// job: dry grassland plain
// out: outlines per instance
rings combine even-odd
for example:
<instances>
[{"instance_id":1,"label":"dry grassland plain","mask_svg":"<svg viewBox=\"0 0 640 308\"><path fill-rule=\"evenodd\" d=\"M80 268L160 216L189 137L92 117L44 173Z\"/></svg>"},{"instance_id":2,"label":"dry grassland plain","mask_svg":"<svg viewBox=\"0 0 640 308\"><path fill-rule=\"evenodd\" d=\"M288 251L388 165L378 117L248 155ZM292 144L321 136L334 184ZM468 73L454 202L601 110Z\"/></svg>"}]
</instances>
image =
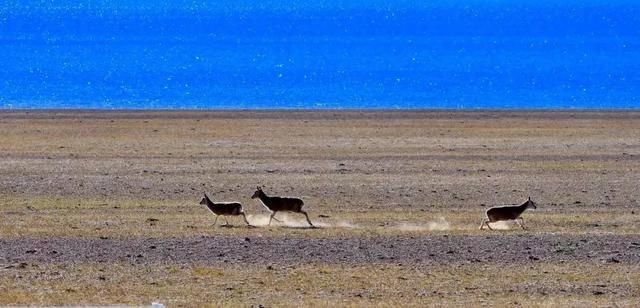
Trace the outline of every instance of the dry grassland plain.
<instances>
[{"instance_id":1,"label":"dry grassland plain","mask_svg":"<svg viewBox=\"0 0 640 308\"><path fill-rule=\"evenodd\" d=\"M129 111L2 111L0 121L0 305L122 304L145 305L158 301L171 306L361 306L425 306L589 306L634 307L640 302L640 112L576 111L486 111L464 112L432 111ZM302 214L278 214L282 221L267 227L268 211L250 196L260 184L268 194L301 197L317 229L306 228ZM498 230L477 230L487 208L494 205L522 203L530 196L539 208L523 213L526 231L508 223L494 225ZM247 228L240 217L227 218L233 227L213 226L213 215L198 202L205 192L216 201L240 201L255 228Z\"/></svg>"}]
</instances>

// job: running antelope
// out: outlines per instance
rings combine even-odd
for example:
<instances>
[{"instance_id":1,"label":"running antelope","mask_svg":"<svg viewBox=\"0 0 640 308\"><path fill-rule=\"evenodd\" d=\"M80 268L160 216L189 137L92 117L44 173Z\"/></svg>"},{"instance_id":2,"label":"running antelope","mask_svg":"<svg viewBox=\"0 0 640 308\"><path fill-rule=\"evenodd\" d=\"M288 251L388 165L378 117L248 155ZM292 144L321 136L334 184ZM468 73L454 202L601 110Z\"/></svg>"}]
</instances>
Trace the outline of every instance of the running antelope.
<instances>
[{"instance_id":1,"label":"running antelope","mask_svg":"<svg viewBox=\"0 0 640 308\"><path fill-rule=\"evenodd\" d=\"M199 204L204 205L212 212L217 216L214 221L214 225L215 225L219 216L224 216L226 222L225 226L228 226L229 224L226 216L235 216L242 215L247 225L251 227L251 225L248 221L244 212L241 204L237 202L232 202L216 203L212 202L209 198L205 193L203 198Z\"/></svg>"},{"instance_id":2,"label":"running antelope","mask_svg":"<svg viewBox=\"0 0 640 308\"><path fill-rule=\"evenodd\" d=\"M515 220L520 225L522 229L525 229L524 225L524 220L520 215L528 208L536 209L536 206L529 196L527 201L520 205L512 205L492 207L486 211L486 218L482 222L480 226L480 230L482 230L485 224L490 230L492 230L489 223L508 220Z\"/></svg>"},{"instance_id":3,"label":"running antelope","mask_svg":"<svg viewBox=\"0 0 640 308\"><path fill-rule=\"evenodd\" d=\"M272 220L277 212L289 212L300 213L304 214L308 223L312 227L314 227L307 214L302 208L304 204L302 200L298 198L284 197L273 197L267 196L258 185L257 189L251 198L253 199L258 198L267 209L272 213L270 217L268 225L270 225Z\"/></svg>"}]
</instances>

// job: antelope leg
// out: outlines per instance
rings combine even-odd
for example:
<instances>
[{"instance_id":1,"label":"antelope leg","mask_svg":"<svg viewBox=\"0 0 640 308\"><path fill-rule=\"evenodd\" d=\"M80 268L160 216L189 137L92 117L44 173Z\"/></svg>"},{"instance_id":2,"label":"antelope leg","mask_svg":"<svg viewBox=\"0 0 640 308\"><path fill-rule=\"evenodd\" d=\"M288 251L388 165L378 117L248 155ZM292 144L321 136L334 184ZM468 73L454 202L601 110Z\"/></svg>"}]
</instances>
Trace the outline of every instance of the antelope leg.
<instances>
[{"instance_id":1,"label":"antelope leg","mask_svg":"<svg viewBox=\"0 0 640 308\"><path fill-rule=\"evenodd\" d=\"M219 216L220 215L216 215L214 221L214 227L216 224L217 220Z\"/></svg>"},{"instance_id":2,"label":"antelope leg","mask_svg":"<svg viewBox=\"0 0 640 308\"><path fill-rule=\"evenodd\" d=\"M301 209L300 213L304 214L308 223L311 227L315 227L314 226L311 222L308 216L307 212L306 212L302 210Z\"/></svg>"},{"instance_id":3,"label":"antelope leg","mask_svg":"<svg viewBox=\"0 0 640 308\"><path fill-rule=\"evenodd\" d=\"M228 220L226 216L224 216L225 222L225 226L229 226Z\"/></svg>"},{"instance_id":4,"label":"antelope leg","mask_svg":"<svg viewBox=\"0 0 640 308\"><path fill-rule=\"evenodd\" d=\"M517 218L516 220L523 230L527 230L526 229L524 226L524 219L521 217Z\"/></svg>"},{"instance_id":5,"label":"antelope leg","mask_svg":"<svg viewBox=\"0 0 640 308\"><path fill-rule=\"evenodd\" d=\"M243 215L244 220L249 227L253 227L252 226L248 221L246 216L245 213L241 213L242 217Z\"/></svg>"},{"instance_id":6,"label":"antelope leg","mask_svg":"<svg viewBox=\"0 0 640 308\"><path fill-rule=\"evenodd\" d=\"M490 223L489 219L486 219L485 223L489 230L493 230L490 225Z\"/></svg>"},{"instance_id":7,"label":"antelope leg","mask_svg":"<svg viewBox=\"0 0 640 308\"><path fill-rule=\"evenodd\" d=\"M272 219L274 219L274 217L277 212L274 211L270 216L270 219L268 225L270 226ZM276 220L278 221L277 218Z\"/></svg>"},{"instance_id":8,"label":"antelope leg","mask_svg":"<svg viewBox=\"0 0 640 308\"><path fill-rule=\"evenodd\" d=\"M487 220L486 218L482 220L481 224L479 229L482 230L483 230L485 224L488 225L486 226L490 228L488 229L491 229L488 224L488 218Z\"/></svg>"}]
</instances>

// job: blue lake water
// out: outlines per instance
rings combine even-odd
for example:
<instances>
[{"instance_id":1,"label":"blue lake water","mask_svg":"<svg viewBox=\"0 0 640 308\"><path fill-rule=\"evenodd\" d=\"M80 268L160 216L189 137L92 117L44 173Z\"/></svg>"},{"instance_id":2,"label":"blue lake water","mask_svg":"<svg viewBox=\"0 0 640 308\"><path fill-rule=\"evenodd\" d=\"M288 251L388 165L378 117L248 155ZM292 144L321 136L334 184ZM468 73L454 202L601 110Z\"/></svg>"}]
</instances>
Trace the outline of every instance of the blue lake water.
<instances>
[{"instance_id":1,"label":"blue lake water","mask_svg":"<svg viewBox=\"0 0 640 308\"><path fill-rule=\"evenodd\" d=\"M10 1L0 4L0 108L402 108L640 108L640 5L632 1L566 1L559 5L549 1L444 1L432 4L403 0L391 5L381 1L235 1L229 2L173 1L169 3L148 0L132 1Z\"/></svg>"}]
</instances>

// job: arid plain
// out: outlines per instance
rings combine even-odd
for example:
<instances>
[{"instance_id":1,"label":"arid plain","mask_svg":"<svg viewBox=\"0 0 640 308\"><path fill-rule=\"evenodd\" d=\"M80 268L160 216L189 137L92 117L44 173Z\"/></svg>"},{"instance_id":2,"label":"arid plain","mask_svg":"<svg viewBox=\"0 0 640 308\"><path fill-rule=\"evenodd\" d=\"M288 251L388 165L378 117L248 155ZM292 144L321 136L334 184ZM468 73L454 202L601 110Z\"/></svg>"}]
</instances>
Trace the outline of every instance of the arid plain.
<instances>
[{"instance_id":1,"label":"arid plain","mask_svg":"<svg viewBox=\"0 0 640 308\"><path fill-rule=\"evenodd\" d=\"M222 305L306 306L395 305L586 306L632 307L640 301L640 112L572 111L521 112L375 111L167 111L147 112L103 111L3 111L0 120L0 304L149 304L157 301L171 306ZM281 215L283 222L265 226L269 212L251 196L258 184L269 194L301 197L317 229L305 228L303 215ZM524 202L530 196L539 208L523 213L526 231L513 224L496 225L501 230L477 230L487 208L494 205ZM212 226L214 216L198 203L205 192L216 201L241 201L254 228L247 228L240 217L228 218L233 227Z\"/></svg>"}]
</instances>

